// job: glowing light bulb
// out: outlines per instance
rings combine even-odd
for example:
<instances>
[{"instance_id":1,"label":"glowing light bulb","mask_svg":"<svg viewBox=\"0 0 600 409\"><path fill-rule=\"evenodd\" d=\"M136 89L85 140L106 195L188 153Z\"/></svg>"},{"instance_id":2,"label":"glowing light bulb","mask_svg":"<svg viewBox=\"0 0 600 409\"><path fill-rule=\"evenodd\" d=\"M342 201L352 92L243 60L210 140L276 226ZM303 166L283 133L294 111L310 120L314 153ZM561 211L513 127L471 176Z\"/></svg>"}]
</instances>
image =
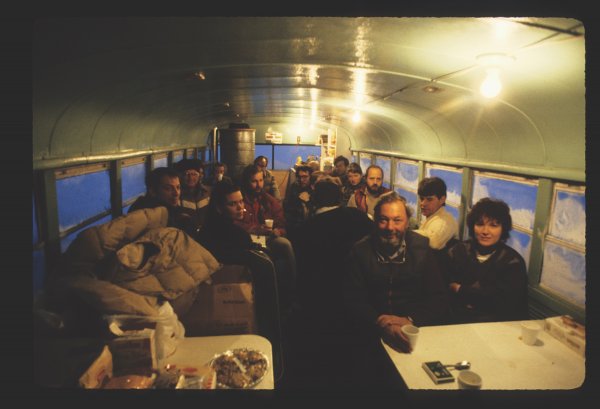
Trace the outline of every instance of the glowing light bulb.
<instances>
[{"instance_id":1,"label":"glowing light bulb","mask_svg":"<svg viewBox=\"0 0 600 409\"><path fill-rule=\"evenodd\" d=\"M361 117L361 116L359 111L355 111L355 113L353 115L352 119L354 123L356 123L360 121Z\"/></svg>"},{"instance_id":2,"label":"glowing light bulb","mask_svg":"<svg viewBox=\"0 0 600 409\"><path fill-rule=\"evenodd\" d=\"M499 75L499 68L488 68L486 78L482 83L480 87L480 91L483 96L487 98L493 98L497 96L502 91L502 86Z\"/></svg>"}]
</instances>

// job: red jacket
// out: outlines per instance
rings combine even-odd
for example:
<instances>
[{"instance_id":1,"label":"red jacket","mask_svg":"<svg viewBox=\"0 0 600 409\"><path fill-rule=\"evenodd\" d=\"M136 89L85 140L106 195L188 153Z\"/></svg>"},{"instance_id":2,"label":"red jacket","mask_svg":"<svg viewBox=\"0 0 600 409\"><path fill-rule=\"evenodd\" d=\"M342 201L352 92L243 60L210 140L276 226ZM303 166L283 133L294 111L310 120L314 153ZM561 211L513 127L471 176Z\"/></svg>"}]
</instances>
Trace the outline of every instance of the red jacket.
<instances>
[{"instance_id":1,"label":"red jacket","mask_svg":"<svg viewBox=\"0 0 600 409\"><path fill-rule=\"evenodd\" d=\"M366 213L368 212L367 205L367 201L366 194L367 187L366 185L361 188L355 190L354 195L356 203L358 209ZM382 186L381 185L380 189L380 195L390 192L391 190Z\"/></svg>"},{"instance_id":2,"label":"red jacket","mask_svg":"<svg viewBox=\"0 0 600 409\"><path fill-rule=\"evenodd\" d=\"M273 219L273 227L278 228L283 230L283 235L287 234L285 231L286 223L283 208L279 201L266 192L262 192L256 196L244 195L244 199L245 211L243 220L235 223L251 234L265 234L267 232L263 227L265 219Z\"/></svg>"}]
</instances>

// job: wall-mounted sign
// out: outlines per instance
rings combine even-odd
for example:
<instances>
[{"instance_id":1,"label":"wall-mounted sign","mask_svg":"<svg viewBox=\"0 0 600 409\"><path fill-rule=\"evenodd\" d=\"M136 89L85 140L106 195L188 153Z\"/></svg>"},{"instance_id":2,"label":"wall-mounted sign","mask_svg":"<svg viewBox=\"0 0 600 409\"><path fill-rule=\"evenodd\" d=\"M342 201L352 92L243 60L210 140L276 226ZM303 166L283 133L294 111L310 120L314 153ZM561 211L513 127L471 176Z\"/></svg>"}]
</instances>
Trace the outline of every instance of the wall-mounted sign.
<instances>
[{"instance_id":1,"label":"wall-mounted sign","mask_svg":"<svg viewBox=\"0 0 600 409\"><path fill-rule=\"evenodd\" d=\"M282 142L282 133L278 132L266 132L265 135L265 140L270 143L277 144L281 144Z\"/></svg>"}]
</instances>

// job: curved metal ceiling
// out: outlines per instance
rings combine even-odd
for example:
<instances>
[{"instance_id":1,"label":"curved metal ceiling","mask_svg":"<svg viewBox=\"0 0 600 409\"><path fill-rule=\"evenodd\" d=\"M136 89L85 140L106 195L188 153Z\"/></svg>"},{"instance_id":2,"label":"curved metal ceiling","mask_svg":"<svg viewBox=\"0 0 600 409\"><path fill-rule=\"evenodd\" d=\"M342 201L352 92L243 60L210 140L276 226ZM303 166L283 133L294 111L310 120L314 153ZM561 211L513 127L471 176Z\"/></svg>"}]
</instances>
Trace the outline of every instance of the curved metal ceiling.
<instances>
[{"instance_id":1,"label":"curved metal ceiling","mask_svg":"<svg viewBox=\"0 0 600 409\"><path fill-rule=\"evenodd\" d=\"M538 172L550 169L570 179L585 180L585 29L579 20L559 18L224 17L203 18L105 18L39 19L34 26L33 95L33 167L43 167L48 160L202 144L212 128L243 120L255 128L258 143L268 129L284 133L284 142L311 141L335 128L341 150L356 149L400 153L409 157L448 162L476 164L489 161ZM479 96L479 86L485 74L476 57L488 53L504 53L514 58L502 68L503 92L491 101ZM356 110L362 115L359 123L351 121ZM426 92L429 85L437 92Z\"/></svg>"}]
</instances>

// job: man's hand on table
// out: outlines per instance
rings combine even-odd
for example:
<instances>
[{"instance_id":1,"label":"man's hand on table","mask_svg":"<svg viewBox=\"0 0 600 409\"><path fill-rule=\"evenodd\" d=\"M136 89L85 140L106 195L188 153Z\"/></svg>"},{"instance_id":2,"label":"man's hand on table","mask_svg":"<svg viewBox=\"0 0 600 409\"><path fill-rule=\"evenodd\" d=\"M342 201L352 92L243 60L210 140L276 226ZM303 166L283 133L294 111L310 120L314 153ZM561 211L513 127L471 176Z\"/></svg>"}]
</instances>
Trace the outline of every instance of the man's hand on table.
<instances>
[{"instance_id":1,"label":"man's hand on table","mask_svg":"<svg viewBox=\"0 0 600 409\"><path fill-rule=\"evenodd\" d=\"M376 323L382 330L382 338L384 342L394 349L400 352L413 352L408 340L401 331L401 327L405 325L412 325L412 322L407 317L403 317L392 315L384 315L379 316Z\"/></svg>"}]
</instances>

